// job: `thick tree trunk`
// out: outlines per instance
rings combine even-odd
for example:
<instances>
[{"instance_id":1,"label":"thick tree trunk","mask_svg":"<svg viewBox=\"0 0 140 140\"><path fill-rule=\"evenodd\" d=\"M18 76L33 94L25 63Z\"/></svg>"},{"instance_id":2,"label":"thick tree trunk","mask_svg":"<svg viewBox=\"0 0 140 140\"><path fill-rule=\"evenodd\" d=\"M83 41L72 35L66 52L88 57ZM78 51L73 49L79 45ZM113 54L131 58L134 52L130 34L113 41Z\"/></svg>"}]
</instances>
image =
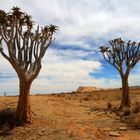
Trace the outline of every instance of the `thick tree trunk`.
<instances>
[{"instance_id":1,"label":"thick tree trunk","mask_svg":"<svg viewBox=\"0 0 140 140\"><path fill-rule=\"evenodd\" d=\"M129 90L128 79L129 78L121 77L122 83L122 96L120 108L121 110L125 107L130 107L131 102L130 104Z\"/></svg>"},{"instance_id":2,"label":"thick tree trunk","mask_svg":"<svg viewBox=\"0 0 140 140\"><path fill-rule=\"evenodd\" d=\"M21 79L20 78L19 87L20 89L19 90L20 94L19 92L19 97L17 109L16 114L17 120L20 121L18 122L23 124L31 122L31 116L30 101L30 89L31 83L28 82Z\"/></svg>"}]
</instances>

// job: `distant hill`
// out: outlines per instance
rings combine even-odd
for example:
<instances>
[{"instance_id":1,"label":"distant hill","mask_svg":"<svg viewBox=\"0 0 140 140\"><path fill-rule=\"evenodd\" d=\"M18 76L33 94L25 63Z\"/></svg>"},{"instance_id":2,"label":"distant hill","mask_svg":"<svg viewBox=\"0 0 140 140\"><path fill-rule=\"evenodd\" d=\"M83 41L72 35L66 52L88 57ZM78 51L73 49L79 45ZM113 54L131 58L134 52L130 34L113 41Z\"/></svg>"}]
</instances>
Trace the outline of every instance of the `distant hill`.
<instances>
[{"instance_id":1,"label":"distant hill","mask_svg":"<svg viewBox=\"0 0 140 140\"><path fill-rule=\"evenodd\" d=\"M99 88L91 86L82 86L78 87L79 88L75 91L78 92L89 92L103 90L114 90L123 89L121 87L119 88ZM140 89L140 86L131 86L128 88L133 89Z\"/></svg>"},{"instance_id":2,"label":"distant hill","mask_svg":"<svg viewBox=\"0 0 140 140\"><path fill-rule=\"evenodd\" d=\"M78 92L84 92L97 91L102 89L100 88L98 88L90 86L81 86L75 91Z\"/></svg>"},{"instance_id":3,"label":"distant hill","mask_svg":"<svg viewBox=\"0 0 140 140\"><path fill-rule=\"evenodd\" d=\"M140 86L130 86L130 88L140 88Z\"/></svg>"}]
</instances>

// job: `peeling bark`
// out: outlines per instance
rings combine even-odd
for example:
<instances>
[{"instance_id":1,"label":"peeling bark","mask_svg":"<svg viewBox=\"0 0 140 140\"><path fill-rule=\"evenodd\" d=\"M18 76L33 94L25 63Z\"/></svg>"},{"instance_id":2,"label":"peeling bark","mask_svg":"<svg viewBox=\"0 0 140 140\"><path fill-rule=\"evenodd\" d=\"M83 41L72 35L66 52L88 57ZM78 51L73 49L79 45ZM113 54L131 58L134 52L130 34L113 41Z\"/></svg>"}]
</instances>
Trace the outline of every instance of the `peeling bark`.
<instances>
[{"instance_id":1,"label":"peeling bark","mask_svg":"<svg viewBox=\"0 0 140 140\"><path fill-rule=\"evenodd\" d=\"M22 11L17 7L13 7L7 14L4 10L0 10L0 53L3 57L9 61L9 62L13 67L17 74L19 78L19 99L18 103L16 116L19 121L23 123L31 122L31 118L30 99L30 89L32 81L37 77L40 71L41 67L41 61L47 49L50 45L52 43L53 35L57 30L58 30L56 25L51 25L43 27L38 27L33 29L33 22L31 16Z\"/></svg>"},{"instance_id":2,"label":"peeling bark","mask_svg":"<svg viewBox=\"0 0 140 140\"><path fill-rule=\"evenodd\" d=\"M130 107L131 105L129 94L129 89L128 78L122 78L122 97L120 107L119 109L121 110L125 107Z\"/></svg>"},{"instance_id":3,"label":"peeling bark","mask_svg":"<svg viewBox=\"0 0 140 140\"><path fill-rule=\"evenodd\" d=\"M20 92L19 95L18 105L17 107L16 116L19 122L22 123L28 123L32 121L31 113L30 100L30 89L31 83L28 82L21 79L20 78L19 87L20 87L19 92Z\"/></svg>"}]
</instances>

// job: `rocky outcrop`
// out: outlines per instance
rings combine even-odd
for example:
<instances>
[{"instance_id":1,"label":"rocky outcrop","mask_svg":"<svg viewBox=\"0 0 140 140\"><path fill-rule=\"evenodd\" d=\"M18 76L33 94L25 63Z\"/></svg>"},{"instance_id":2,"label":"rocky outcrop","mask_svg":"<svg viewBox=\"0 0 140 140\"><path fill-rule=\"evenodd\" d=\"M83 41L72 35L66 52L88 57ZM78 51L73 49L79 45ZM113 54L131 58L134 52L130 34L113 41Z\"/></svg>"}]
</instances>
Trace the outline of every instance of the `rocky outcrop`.
<instances>
[{"instance_id":1,"label":"rocky outcrop","mask_svg":"<svg viewBox=\"0 0 140 140\"><path fill-rule=\"evenodd\" d=\"M78 92L87 92L100 90L102 89L90 86L81 86L75 91Z\"/></svg>"}]
</instances>

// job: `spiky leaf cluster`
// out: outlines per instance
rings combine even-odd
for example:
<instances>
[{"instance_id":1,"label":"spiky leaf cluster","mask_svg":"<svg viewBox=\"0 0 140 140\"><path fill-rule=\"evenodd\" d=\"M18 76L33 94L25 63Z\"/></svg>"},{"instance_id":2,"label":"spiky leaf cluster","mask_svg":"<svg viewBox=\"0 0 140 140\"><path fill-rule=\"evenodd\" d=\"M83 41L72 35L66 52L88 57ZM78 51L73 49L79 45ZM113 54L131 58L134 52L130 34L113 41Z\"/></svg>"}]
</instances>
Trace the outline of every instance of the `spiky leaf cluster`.
<instances>
[{"instance_id":1,"label":"spiky leaf cluster","mask_svg":"<svg viewBox=\"0 0 140 140\"><path fill-rule=\"evenodd\" d=\"M21 11L19 7L13 7L10 12L6 12L2 10L0 10L0 52L12 65L16 70L16 71L21 73L21 71L26 73L26 74L28 78L30 74L34 75L38 69L38 67L41 67L41 59L44 55L47 49L51 43L52 41L53 35L58 29L58 27L54 25L45 26L45 27L34 26L31 16L26 13ZM8 53L5 52L8 50ZM7 47L7 49L4 48Z\"/></svg>"},{"instance_id":2,"label":"spiky leaf cluster","mask_svg":"<svg viewBox=\"0 0 140 140\"><path fill-rule=\"evenodd\" d=\"M124 71L124 68L127 70L123 73L129 73L130 71L135 65L139 60L140 58L140 43L137 43L133 41L133 42L129 40L127 43L120 38L119 38L109 41L109 43L111 47L102 46L100 47L100 51L103 55L104 59L111 64L119 71Z\"/></svg>"}]
</instances>

